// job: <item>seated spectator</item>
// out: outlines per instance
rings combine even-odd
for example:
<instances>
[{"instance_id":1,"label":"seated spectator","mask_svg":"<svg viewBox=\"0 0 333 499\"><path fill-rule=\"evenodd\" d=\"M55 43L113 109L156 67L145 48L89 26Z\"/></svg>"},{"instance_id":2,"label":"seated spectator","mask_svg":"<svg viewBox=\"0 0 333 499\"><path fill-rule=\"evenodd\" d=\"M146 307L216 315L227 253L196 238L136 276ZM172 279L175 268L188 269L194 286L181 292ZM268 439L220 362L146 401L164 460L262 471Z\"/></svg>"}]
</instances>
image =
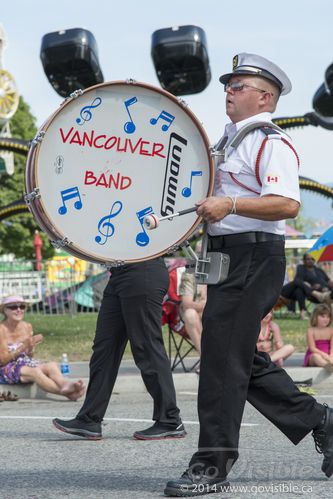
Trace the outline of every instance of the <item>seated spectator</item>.
<instances>
[{"instance_id":1,"label":"seated spectator","mask_svg":"<svg viewBox=\"0 0 333 499\"><path fill-rule=\"evenodd\" d=\"M332 372L333 368L333 328L331 327L332 319L332 311L330 305L324 303L315 307L311 316L310 323L310 327L307 332L307 344L308 348L305 355L304 362L304 366L315 366L324 367Z\"/></svg>"},{"instance_id":2,"label":"seated spectator","mask_svg":"<svg viewBox=\"0 0 333 499\"><path fill-rule=\"evenodd\" d=\"M283 361L291 355L292 355L295 349L293 345L289 344L285 345L282 338L280 330L278 324L272 321L272 312L268 313L261 322L261 330L258 339L257 346L257 350L269 354L272 361L281 367L283 366Z\"/></svg>"},{"instance_id":3,"label":"seated spectator","mask_svg":"<svg viewBox=\"0 0 333 499\"><path fill-rule=\"evenodd\" d=\"M199 354L201 353L202 314L206 303L206 285L198 284L196 282L194 274L189 274L183 271L179 288L179 293L181 301L179 313L181 318L185 325L186 332L190 338Z\"/></svg>"},{"instance_id":4,"label":"seated spectator","mask_svg":"<svg viewBox=\"0 0 333 499\"><path fill-rule=\"evenodd\" d=\"M0 310L3 314L4 318L0 323L0 383L12 384L34 382L43 390L47 392L64 396L71 400L76 400L82 396L85 390L85 386L81 380L73 382L63 377L59 368L55 362L50 362L44 363L33 358L34 348L44 339L41 334L34 335L31 324L24 321L24 315L27 305L23 298L19 296L8 296L2 300Z\"/></svg>"},{"instance_id":5,"label":"seated spectator","mask_svg":"<svg viewBox=\"0 0 333 499\"><path fill-rule=\"evenodd\" d=\"M300 315L302 319L306 319L306 299L314 303L330 302L332 298L333 283L329 278L326 273L315 264L315 261L309 254L305 253L303 257L303 264L297 265L296 274L294 280L283 286L281 293L282 299L289 300L292 302L297 302L300 310Z\"/></svg>"}]
</instances>

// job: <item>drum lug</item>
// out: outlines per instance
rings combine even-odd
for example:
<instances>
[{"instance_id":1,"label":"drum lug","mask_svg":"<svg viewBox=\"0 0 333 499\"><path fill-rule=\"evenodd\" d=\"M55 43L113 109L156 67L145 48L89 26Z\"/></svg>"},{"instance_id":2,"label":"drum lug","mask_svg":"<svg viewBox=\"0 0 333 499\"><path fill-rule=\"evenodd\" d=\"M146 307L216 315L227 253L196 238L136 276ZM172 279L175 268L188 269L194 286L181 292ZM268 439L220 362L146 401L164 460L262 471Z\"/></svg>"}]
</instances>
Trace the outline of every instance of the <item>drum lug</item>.
<instances>
[{"instance_id":1,"label":"drum lug","mask_svg":"<svg viewBox=\"0 0 333 499\"><path fill-rule=\"evenodd\" d=\"M136 82L136 80L131 78L127 78L129 79L126 79L126 84L135 84Z\"/></svg>"},{"instance_id":2,"label":"drum lug","mask_svg":"<svg viewBox=\"0 0 333 499\"><path fill-rule=\"evenodd\" d=\"M125 265L125 261L119 260L114 260L114 261L103 263L101 265L102 268L104 268L109 271L110 269L120 267L124 265Z\"/></svg>"},{"instance_id":3,"label":"drum lug","mask_svg":"<svg viewBox=\"0 0 333 499\"><path fill-rule=\"evenodd\" d=\"M61 102L60 107L67 103L71 100L73 100L77 98L83 94L83 90L82 89L78 89L74 91L67 97Z\"/></svg>"},{"instance_id":4,"label":"drum lug","mask_svg":"<svg viewBox=\"0 0 333 499\"><path fill-rule=\"evenodd\" d=\"M52 240L51 241L52 246L56 248L57 249L63 248L63 247L71 245L72 243L73 242L69 241L67 237L66 237L62 239Z\"/></svg>"},{"instance_id":5,"label":"drum lug","mask_svg":"<svg viewBox=\"0 0 333 499\"><path fill-rule=\"evenodd\" d=\"M71 99L75 99L82 95L83 94L83 90L82 89L78 89L74 91L73 91L66 100Z\"/></svg>"},{"instance_id":6,"label":"drum lug","mask_svg":"<svg viewBox=\"0 0 333 499\"><path fill-rule=\"evenodd\" d=\"M167 248L166 252L167 254L169 253L173 253L177 252L180 248L180 246L179 245L176 245L172 246L168 248Z\"/></svg>"},{"instance_id":7,"label":"drum lug","mask_svg":"<svg viewBox=\"0 0 333 499\"><path fill-rule=\"evenodd\" d=\"M39 191L39 188L34 188L34 190L33 191L29 193L24 195L24 199L27 205L32 204L30 203L36 199L38 199L42 196L41 195Z\"/></svg>"},{"instance_id":8,"label":"drum lug","mask_svg":"<svg viewBox=\"0 0 333 499\"><path fill-rule=\"evenodd\" d=\"M179 103L183 108L187 108L188 107L188 103L184 100L181 98L179 98L177 99Z\"/></svg>"},{"instance_id":9,"label":"drum lug","mask_svg":"<svg viewBox=\"0 0 333 499\"><path fill-rule=\"evenodd\" d=\"M41 143L45 135L45 131L44 130L39 130L34 138L31 142L31 147L33 147L37 145L39 143Z\"/></svg>"}]
</instances>

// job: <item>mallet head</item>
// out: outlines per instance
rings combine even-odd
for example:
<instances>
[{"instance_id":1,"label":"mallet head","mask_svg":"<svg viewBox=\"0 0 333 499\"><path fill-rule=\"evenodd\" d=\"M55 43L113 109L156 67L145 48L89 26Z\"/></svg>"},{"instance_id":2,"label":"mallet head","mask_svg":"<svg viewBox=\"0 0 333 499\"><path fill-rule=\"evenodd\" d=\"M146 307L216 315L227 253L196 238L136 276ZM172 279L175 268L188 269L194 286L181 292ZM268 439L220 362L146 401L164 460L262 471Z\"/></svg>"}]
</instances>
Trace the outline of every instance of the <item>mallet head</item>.
<instances>
[{"instance_id":1,"label":"mallet head","mask_svg":"<svg viewBox=\"0 0 333 499\"><path fill-rule=\"evenodd\" d=\"M144 225L145 229L150 230L152 230L158 227L159 223L158 217L155 215L149 215L145 217L144 218Z\"/></svg>"}]
</instances>

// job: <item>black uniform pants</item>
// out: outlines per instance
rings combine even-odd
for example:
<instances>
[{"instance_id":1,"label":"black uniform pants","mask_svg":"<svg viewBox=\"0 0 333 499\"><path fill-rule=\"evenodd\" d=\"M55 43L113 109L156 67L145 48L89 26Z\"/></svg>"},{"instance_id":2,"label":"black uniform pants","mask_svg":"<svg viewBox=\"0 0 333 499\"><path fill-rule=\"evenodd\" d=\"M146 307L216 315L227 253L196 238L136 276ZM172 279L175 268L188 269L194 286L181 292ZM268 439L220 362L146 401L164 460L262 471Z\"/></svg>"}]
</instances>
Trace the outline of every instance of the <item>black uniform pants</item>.
<instances>
[{"instance_id":1,"label":"black uniform pants","mask_svg":"<svg viewBox=\"0 0 333 499\"><path fill-rule=\"evenodd\" d=\"M227 241L230 236L226 236L226 246L219 250L230 255L230 269L228 279L220 285L209 286L207 303L203 315L203 327L198 406L200 426L199 449L192 457L189 465L220 477L225 477L238 457L239 432L246 399L285 434L295 445L322 420L324 412L323 406L317 403L313 397L299 391L285 371L271 362L269 356L256 350L256 344L260 329L260 321L273 307L280 293L285 273L284 240L278 240L246 244L229 245Z\"/></svg>"},{"instance_id":2,"label":"black uniform pants","mask_svg":"<svg viewBox=\"0 0 333 499\"><path fill-rule=\"evenodd\" d=\"M90 361L90 378L84 403L76 418L88 421L102 421L108 406L126 344L129 340L135 362L141 372L142 378L147 389L154 401L153 419L162 423L179 424L180 419L179 410L176 405L176 397L170 365L164 346L161 329L162 302L169 286L169 276L163 258L135 264L130 264L114 269L104 292L101 308L98 316L96 332L93 347L93 354Z\"/></svg>"}]
</instances>

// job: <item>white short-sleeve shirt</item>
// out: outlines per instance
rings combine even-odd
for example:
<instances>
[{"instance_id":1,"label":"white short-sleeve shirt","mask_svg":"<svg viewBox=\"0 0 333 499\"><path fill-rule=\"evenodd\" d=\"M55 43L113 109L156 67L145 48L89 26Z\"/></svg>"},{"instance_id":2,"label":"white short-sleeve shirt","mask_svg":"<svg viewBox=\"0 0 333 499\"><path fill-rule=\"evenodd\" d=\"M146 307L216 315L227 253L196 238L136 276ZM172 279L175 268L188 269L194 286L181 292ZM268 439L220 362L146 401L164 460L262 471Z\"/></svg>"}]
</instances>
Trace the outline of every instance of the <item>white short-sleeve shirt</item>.
<instances>
[{"instance_id":1,"label":"white short-sleeve shirt","mask_svg":"<svg viewBox=\"0 0 333 499\"><path fill-rule=\"evenodd\" d=\"M270 136L264 147L258 171L261 184L257 181L256 172L256 161L261 146L266 136L260 129L256 129L245 137L236 149L228 148L228 145L239 129L248 124L258 121L272 122L272 115L268 113L261 113L235 124L226 124L225 133L228 137L227 146L228 155L225 163L219 163L219 156L215 162L216 170L215 177L214 196L228 196L246 198L255 198L268 195L277 195L289 198L300 202L300 197L298 171L298 156L292 145L290 138L285 134L279 132ZM254 231L266 232L280 234L285 234L285 221L266 221L244 217L237 215L229 215L219 222L208 225L208 233L213 236ZM280 139L285 138L289 145Z\"/></svg>"}]
</instances>

